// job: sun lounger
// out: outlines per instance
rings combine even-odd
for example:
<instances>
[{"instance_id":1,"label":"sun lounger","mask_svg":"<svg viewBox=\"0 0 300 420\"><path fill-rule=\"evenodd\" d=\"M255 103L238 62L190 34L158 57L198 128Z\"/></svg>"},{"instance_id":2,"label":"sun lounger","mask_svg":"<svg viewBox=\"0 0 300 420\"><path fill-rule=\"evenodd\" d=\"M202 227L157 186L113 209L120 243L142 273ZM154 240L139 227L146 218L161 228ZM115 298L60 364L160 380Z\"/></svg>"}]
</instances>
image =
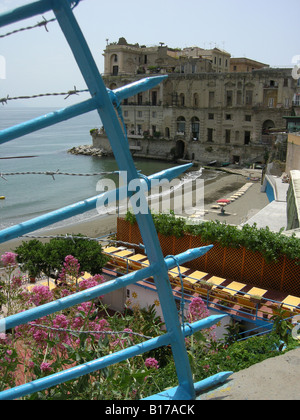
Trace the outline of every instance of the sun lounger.
<instances>
[{"instance_id":1,"label":"sun lounger","mask_svg":"<svg viewBox=\"0 0 300 420\"><path fill-rule=\"evenodd\" d=\"M147 257L145 255L141 254L135 254L137 255L130 256L128 259L128 263L130 268L134 270L137 270L142 268L142 263L144 259L145 261Z\"/></svg>"},{"instance_id":2,"label":"sun lounger","mask_svg":"<svg viewBox=\"0 0 300 420\"><path fill-rule=\"evenodd\" d=\"M289 295L282 301L282 307L289 310L289 311L298 313L300 312L300 308L297 306L300 305L300 298L295 296Z\"/></svg>"}]
</instances>

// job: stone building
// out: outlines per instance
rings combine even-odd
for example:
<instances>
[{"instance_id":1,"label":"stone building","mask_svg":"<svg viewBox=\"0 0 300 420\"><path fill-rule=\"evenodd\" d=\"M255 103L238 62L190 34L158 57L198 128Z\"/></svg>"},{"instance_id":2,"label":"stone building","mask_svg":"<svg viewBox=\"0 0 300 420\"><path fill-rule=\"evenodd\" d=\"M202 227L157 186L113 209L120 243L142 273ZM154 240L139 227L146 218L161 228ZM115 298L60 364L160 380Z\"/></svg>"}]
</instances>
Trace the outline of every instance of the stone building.
<instances>
[{"instance_id":1,"label":"stone building","mask_svg":"<svg viewBox=\"0 0 300 420\"><path fill-rule=\"evenodd\" d=\"M157 74L168 74L168 78L157 87L128 99L122 103L123 114L130 146L133 154L140 157L158 158L170 160L179 159L195 161L205 164L216 161L222 164L264 162L274 145L277 133L286 130L284 118L293 114L293 101L297 92L297 82L292 76L292 69L275 69L249 59L239 61L241 66L247 64L256 66L255 70L249 68L244 71L233 70L230 54L217 48L206 50L196 47L173 50L163 45L148 48L137 44L131 45L122 37L118 43L107 45L104 55L105 59L105 69L104 80L108 88L113 89L142 78ZM109 154L110 147L103 131L93 133L93 144Z\"/></svg>"}]
</instances>

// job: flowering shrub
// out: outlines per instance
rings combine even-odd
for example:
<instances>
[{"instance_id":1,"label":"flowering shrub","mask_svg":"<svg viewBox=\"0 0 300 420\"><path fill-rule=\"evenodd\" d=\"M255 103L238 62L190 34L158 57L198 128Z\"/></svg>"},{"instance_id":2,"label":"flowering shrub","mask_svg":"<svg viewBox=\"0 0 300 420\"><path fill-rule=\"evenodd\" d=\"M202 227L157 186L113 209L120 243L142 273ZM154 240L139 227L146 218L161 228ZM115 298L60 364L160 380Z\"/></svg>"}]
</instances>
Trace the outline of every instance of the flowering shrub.
<instances>
[{"instance_id":1,"label":"flowering shrub","mask_svg":"<svg viewBox=\"0 0 300 420\"><path fill-rule=\"evenodd\" d=\"M15 328L13 333L0 333L0 392L8 388L62 371L70 367L86 363L139 343L145 340L136 334L146 334L154 337L165 333L162 329L163 324L154 311L154 305L146 309L125 310L124 314L112 313L98 300L84 302L68 309ZM140 399L177 385L178 381L173 359L168 345L164 350L156 349L154 354L150 352L60 385L25 398L51 400L58 399L109 400ZM249 352L242 343L225 346L221 343L216 344L211 328L208 332L197 333L187 340L187 348L196 382L223 370L235 370L248 367L250 359L254 361L279 354L273 350L275 339L270 337L257 339L253 341L248 340ZM57 287L55 294L45 286L37 285L30 290L24 290L20 276L12 277L5 285L15 304L10 307L19 312L76 292L70 288ZM190 303L186 321L192 322L206 317L208 312L201 298L195 298ZM79 289L84 290L102 283L105 279L100 275L95 275L79 283ZM80 273L80 263L70 256L65 263L73 268L76 276ZM5 266L8 273L12 263Z\"/></svg>"},{"instance_id":2,"label":"flowering shrub","mask_svg":"<svg viewBox=\"0 0 300 420\"><path fill-rule=\"evenodd\" d=\"M18 254L11 252L7 252L1 256L1 260L4 267L11 266L16 266L17 264L17 259L16 261L17 255Z\"/></svg>"},{"instance_id":3,"label":"flowering shrub","mask_svg":"<svg viewBox=\"0 0 300 420\"><path fill-rule=\"evenodd\" d=\"M145 366L148 368L159 369L159 365L157 360L154 358L147 358L145 361Z\"/></svg>"},{"instance_id":4,"label":"flowering shrub","mask_svg":"<svg viewBox=\"0 0 300 420\"><path fill-rule=\"evenodd\" d=\"M209 310L207 309L206 305L203 300L199 297L197 297L192 299L191 303L189 305L187 317L188 321L192 323L202 319L207 318L210 314ZM203 332L206 336L212 340L215 340L215 336L214 331L216 328L216 326L212 326L212 327L205 331L205 329Z\"/></svg>"}]
</instances>

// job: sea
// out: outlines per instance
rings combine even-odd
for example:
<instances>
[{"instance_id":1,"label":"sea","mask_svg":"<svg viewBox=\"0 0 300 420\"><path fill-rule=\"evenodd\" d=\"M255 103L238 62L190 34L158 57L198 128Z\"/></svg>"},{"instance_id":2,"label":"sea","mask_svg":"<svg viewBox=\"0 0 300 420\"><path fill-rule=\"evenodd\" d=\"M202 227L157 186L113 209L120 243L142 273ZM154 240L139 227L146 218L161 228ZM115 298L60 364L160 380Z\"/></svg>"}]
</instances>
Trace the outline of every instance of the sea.
<instances>
[{"instance_id":1,"label":"sea","mask_svg":"<svg viewBox=\"0 0 300 420\"><path fill-rule=\"evenodd\" d=\"M98 113L94 111L0 145L0 197L6 197L0 200L0 230L23 222L41 215L98 195L97 184L102 175L84 176L56 175L32 174L27 172L59 172L71 174L96 174L117 171L118 167L114 158L104 157L96 157L70 154L67 150L77 146L91 144L90 130L94 128L100 128L102 124ZM0 130L4 129L46 114L55 110L55 108L21 107L10 107L6 105L0 107ZM143 175L150 175L176 165L175 163L142 159L134 159L135 166ZM53 228L88 220L98 215L95 211L85 213L63 222L56 223ZM182 182L195 178L211 179L215 176L214 172L196 169L184 176Z\"/></svg>"}]
</instances>

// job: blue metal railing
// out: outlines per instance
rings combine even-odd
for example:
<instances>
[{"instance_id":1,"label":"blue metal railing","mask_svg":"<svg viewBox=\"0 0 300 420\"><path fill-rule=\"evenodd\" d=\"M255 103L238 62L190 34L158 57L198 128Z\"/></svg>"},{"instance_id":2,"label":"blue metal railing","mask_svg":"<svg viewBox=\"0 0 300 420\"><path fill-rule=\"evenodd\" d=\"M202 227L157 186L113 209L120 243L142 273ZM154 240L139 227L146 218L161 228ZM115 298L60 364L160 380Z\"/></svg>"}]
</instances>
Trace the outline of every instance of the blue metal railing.
<instances>
[{"instance_id":1,"label":"blue metal railing","mask_svg":"<svg viewBox=\"0 0 300 420\"><path fill-rule=\"evenodd\" d=\"M192 324L180 325L177 310L168 276L168 270L180 264L202 256L211 247L199 248L188 251L173 258L164 259L150 211L136 214L137 220L150 263L149 267L134 273L130 273L113 281L98 286L12 316L2 320L0 327L10 329L75 305L98 297L153 275L161 305L167 332L163 335L96 360L0 393L0 400L19 398L79 377L158 347L170 345L175 363L178 380L178 386L154 397L165 399L194 399L197 391L225 381L232 372L224 372L194 385L185 344L185 336L190 335L203 328L208 328L221 320L224 315L214 316ZM40 14L52 11L67 41L91 95L91 99L5 130L0 133L0 144L32 132L91 111L97 110L109 140L120 171L126 171L128 182L139 179L141 189L148 189L149 180L140 176L135 167L126 139L114 108L119 106L120 101L152 87L162 81L162 77L145 79L112 92L106 88L80 28L72 12L72 7L78 4L80 0L40 0L18 8L10 12L0 15L0 27ZM97 201L102 195L64 208L0 232L0 243L20 236L96 207ZM167 170L152 177L171 179L188 168L184 166L173 170ZM141 208L148 208L146 197L140 196L142 203Z\"/></svg>"}]
</instances>

